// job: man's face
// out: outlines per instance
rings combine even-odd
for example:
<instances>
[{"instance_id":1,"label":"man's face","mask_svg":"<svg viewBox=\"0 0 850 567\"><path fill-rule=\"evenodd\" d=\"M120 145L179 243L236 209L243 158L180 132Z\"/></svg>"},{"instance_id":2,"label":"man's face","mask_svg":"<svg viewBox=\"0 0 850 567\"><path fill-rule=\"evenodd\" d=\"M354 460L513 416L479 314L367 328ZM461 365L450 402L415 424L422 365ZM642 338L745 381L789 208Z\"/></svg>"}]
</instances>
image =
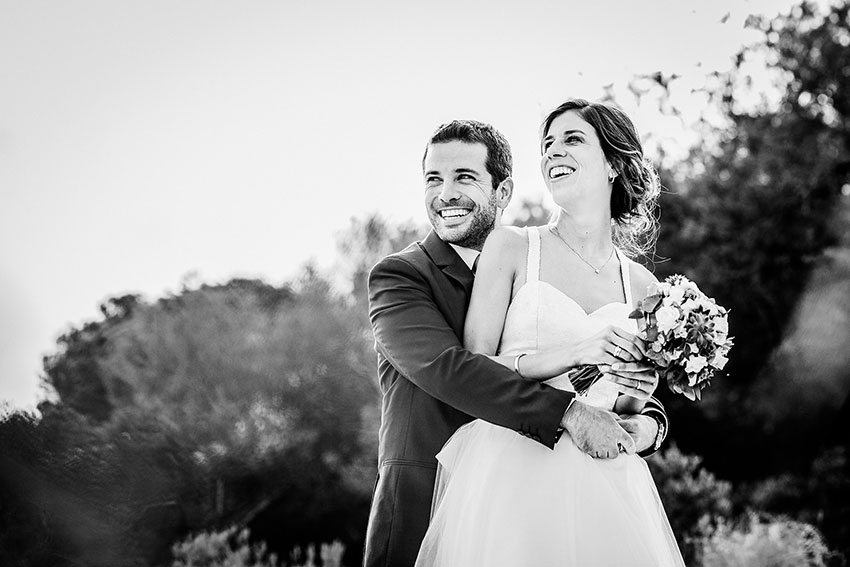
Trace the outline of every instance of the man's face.
<instances>
[{"instance_id":1,"label":"man's face","mask_svg":"<svg viewBox=\"0 0 850 567\"><path fill-rule=\"evenodd\" d=\"M512 186L509 178L494 190L491 177L486 168L487 148L483 144L451 141L429 145L424 163L425 203L430 222L437 234L443 241L461 246L480 250L486 238L495 226L498 209L507 206Z\"/></svg>"}]
</instances>

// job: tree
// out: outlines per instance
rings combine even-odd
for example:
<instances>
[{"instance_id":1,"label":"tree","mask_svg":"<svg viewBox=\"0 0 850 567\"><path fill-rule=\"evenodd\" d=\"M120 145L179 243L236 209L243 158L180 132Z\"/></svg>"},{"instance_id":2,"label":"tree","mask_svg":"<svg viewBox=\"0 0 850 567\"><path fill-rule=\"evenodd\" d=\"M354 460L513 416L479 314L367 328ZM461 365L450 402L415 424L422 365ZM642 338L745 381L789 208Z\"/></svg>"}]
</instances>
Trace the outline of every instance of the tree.
<instances>
[{"instance_id":1,"label":"tree","mask_svg":"<svg viewBox=\"0 0 850 567\"><path fill-rule=\"evenodd\" d=\"M254 518L254 531L268 539L270 548L287 552L295 545L339 538L353 554L359 553L376 466L377 397L370 340L362 317L345 297L338 296L327 281L308 267L299 280L278 288L256 280L233 280L223 285L205 285L148 303L132 295L107 301L101 310L103 318L72 330L60 339L60 351L45 360L45 380L57 391L58 401L41 405L42 418L28 429L9 423L9 443L0 450L9 464L7 479L22 490L11 492L16 507L33 513L31 542L41 537L53 542L59 556L93 565L126 565L162 562L172 542L186 532ZM257 524L257 512L279 501L297 503L297 509L272 526ZM18 442L27 430L35 443Z\"/></svg>"}]
</instances>

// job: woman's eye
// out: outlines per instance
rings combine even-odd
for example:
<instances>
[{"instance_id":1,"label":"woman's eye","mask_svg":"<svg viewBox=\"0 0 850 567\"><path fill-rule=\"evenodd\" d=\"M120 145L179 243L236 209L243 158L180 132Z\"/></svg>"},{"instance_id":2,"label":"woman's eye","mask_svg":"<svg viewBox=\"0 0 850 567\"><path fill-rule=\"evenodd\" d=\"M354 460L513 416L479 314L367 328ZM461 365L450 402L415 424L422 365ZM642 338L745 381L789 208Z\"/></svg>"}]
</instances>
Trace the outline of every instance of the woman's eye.
<instances>
[{"instance_id":1,"label":"woman's eye","mask_svg":"<svg viewBox=\"0 0 850 567\"><path fill-rule=\"evenodd\" d=\"M581 137L577 136L570 136L566 138L566 143L579 143L582 141Z\"/></svg>"}]
</instances>

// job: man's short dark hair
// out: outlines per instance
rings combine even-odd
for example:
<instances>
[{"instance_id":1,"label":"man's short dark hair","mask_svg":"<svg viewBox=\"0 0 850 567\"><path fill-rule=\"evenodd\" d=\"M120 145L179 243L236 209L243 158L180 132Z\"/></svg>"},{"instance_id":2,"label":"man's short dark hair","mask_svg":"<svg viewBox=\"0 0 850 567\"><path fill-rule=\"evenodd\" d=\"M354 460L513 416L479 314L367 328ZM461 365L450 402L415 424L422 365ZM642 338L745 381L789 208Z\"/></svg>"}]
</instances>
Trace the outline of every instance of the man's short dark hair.
<instances>
[{"instance_id":1,"label":"man's short dark hair","mask_svg":"<svg viewBox=\"0 0 850 567\"><path fill-rule=\"evenodd\" d=\"M423 170L428 148L431 144L458 141L471 144L476 143L482 143L487 149L487 157L485 163L486 170L491 176L494 189L512 174L512 156L510 147L504 136L491 125L473 120L454 120L437 128L426 146L425 153L423 157Z\"/></svg>"}]
</instances>

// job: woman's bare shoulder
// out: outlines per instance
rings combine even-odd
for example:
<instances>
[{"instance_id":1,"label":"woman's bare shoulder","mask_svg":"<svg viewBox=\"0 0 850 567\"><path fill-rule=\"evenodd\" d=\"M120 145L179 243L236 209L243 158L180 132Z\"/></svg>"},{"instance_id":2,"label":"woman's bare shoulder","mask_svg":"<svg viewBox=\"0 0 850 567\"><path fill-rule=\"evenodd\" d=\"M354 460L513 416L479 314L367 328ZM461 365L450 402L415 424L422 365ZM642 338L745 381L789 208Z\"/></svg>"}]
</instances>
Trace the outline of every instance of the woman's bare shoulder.
<instances>
[{"instance_id":1,"label":"woman's bare shoulder","mask_svg":"<svg viewBox=\"0 0 850 567\"><path fill-rule=\"evenodd\" d=\"M650 285L658 282L657 278L647 268L633 261L629 263L630 265L630 269L631 285L633 293L636 299L641 299L647 295L647 289Z\"/></svg>"},{"instance_id":2,"label":"woman's bare shoulder","mask_svg":"<svg viewBox=\"0 0 850 567\"><path fill-rule=\"evenodd\" d=\"M527 246L526 229L512 226L499 226L492 231L485 242L483 251L493 251L499 253L512 253L522 251L523 255Z\"/></svg>"}]
</instances>

